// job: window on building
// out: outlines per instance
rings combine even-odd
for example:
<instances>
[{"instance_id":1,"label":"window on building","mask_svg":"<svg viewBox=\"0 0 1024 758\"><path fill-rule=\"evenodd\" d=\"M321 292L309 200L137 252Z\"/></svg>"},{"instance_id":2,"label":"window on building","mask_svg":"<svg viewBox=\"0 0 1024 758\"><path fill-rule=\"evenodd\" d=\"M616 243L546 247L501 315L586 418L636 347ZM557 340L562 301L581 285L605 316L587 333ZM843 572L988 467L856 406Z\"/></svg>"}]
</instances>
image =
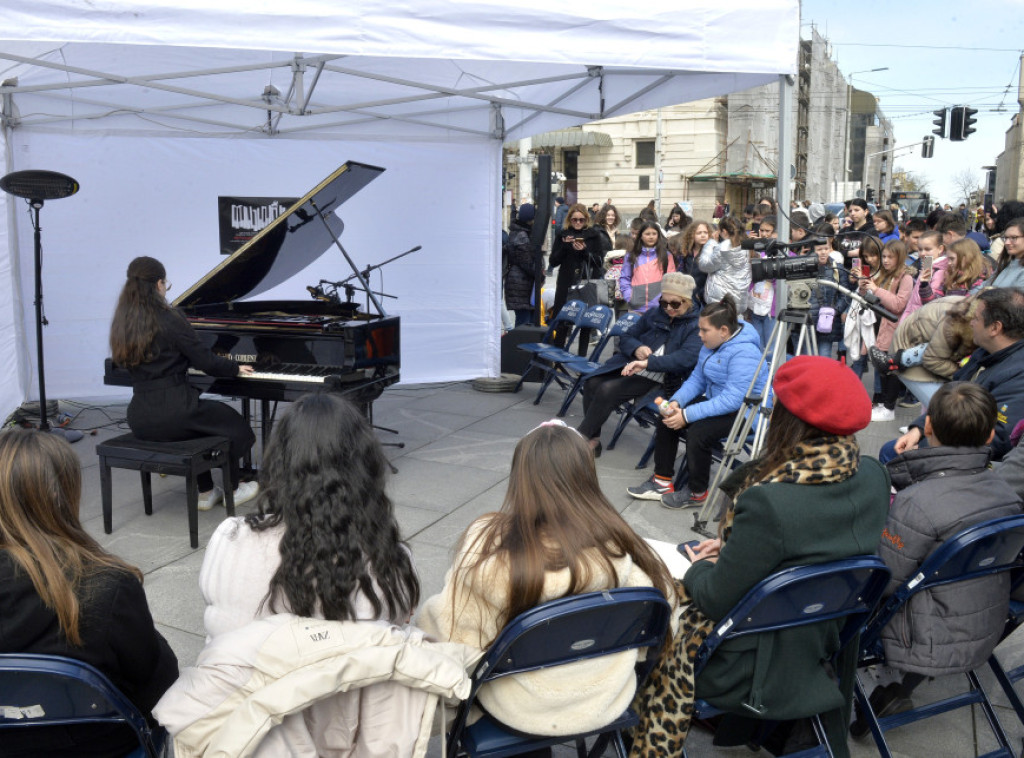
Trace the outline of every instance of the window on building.
<instances>
[{"instance_id":1,"label":"window on building","mask_svg":"<svg viewBox=\"0 0 1024 758\"><path fill-rule=\"evenodd\" d=\"M635 144L635 166L639 168L642 167L654 167L655 163L655 141L637 141Z\"/></svg>"},{"instance_id":2,"label":"window on building","mask_svg":"<svg viewBox=\"0 0 1024 758\"><path fill-rule=\"evenodd\" d=\"M650 190L650 175L641 175L639 177L638 190Z\"/></svg>"}]
</instances>

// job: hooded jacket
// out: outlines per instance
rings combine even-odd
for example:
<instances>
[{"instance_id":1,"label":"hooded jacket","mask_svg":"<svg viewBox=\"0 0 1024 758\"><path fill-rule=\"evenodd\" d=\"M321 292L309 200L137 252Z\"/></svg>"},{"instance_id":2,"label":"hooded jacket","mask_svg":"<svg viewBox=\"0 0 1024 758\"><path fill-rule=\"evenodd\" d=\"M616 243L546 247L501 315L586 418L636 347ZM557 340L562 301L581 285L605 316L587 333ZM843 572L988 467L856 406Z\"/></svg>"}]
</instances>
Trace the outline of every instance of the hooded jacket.
<instances>
[{"instance_id":1,"label":"hooded jacket","mask_svg":"<svg viewBox=\"0 0 1024 758\"><path fill-rule=\"evenodd\" d=\"M697 364L680 389L670 398L684 408L687 422L691 424L701 419L733 413L739 409L754 377L762 354L759 334L749 322L741 322L741 328L728 340L713 350L706 347L701 348ZM761 393L767 379L768 367L766 362L757 373L758 379L754 392ZM708 399L690 406L686 405L702 395Z\"/></svg>"},{"instance_id":2,"label":"hooded jacket","mask_svg":"<svg viewBox=\"0 0 1024 758\"><path fill-rule=\"evenodd\" d=\"M438 697L466 698L471 687L466 671L479 655L461 644L428 642L419 630L395 627L383 622L336 622L277 613L220 636L202 651L195 667L188 668L157 704L153 712L174 738L177 758L243 758L247 756L307 758L375 758L379 756L425 756Z\"/></svg>"},{"instance_id":3,"label":"hooded jacket","mask_svg":"<svg viewBox=\"0 0 1024 758\"><path fill-rule=\"evenodd\" d=\"M731 241L727 239L720 243L710 240L706 243L697 260L698 267L709 275L704 287L705 303L720 302L728 294L732 295L737 307L738 313L742 315L747 308L747 294L751 284L751 266L748 252L740 247L733 247Z\"/></svg>"},{"instance_id":4,"label":"hooded jacket","mask_svg":"<svg viewBox=\"0 0 1024 758\"><path fill-rule=\"evenodd\" d=\"M972 524L1021 513L1021 500L1005 482L987 468L990 448L941 447L910 450L886 464L896 491L879 545L879 555L893 573L886 594L891 594L915 574L922 563L942 542ZM1002 635L1009 599L1010 576L1005 573L938 587L916 594L901 608L881 633L887 663L898 669L931 676L965 672L984 664Z\"/></svg>"}]
</instances>

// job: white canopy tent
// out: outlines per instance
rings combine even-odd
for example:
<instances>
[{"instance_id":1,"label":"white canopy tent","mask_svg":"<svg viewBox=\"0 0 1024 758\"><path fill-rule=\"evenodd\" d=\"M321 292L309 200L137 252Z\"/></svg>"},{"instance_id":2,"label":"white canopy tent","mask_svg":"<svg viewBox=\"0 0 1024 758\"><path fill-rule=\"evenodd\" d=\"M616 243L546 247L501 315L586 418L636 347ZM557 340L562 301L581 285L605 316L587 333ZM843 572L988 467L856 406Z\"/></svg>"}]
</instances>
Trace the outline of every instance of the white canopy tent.
<instances>
[{"instance_id":1,"label":"white canopy tent","mask_svg":"<svg viewBox=\"0 0 1024 758\"><path fill-rule=\"evenodd\" d=\"M589 121L757 86L794 70L799 24L797 0L698 0L647 3L639 15L618 0L593 0L585 6L586 19L536 0L510 5L493 0L354 3L301 0L277 7L237 0L103 0L0 0L5 41L0 41L0 107L3 172L36 168L68 173L83 185L77 196L48 203L42 211L48 396L87 397L112 392L101 384L108 323L128 260L143 252L161 259L181 289L218 264L216 198L221 195L299 197L347 159L384 166L388 171L338 211L347 226L341 241L360 266L381 261L420 243L424 250L387 266L374 282L398 298L384 305L403 319L403 380L412 381L458 380L498 371L501 142ZM32 230L21 199L1 195L0 238L0 411L33 396ZM301 280L288 283L269 296L304 299L306 284L349 276L339 253L328 251ZM740 38L742 29L759 29L756 45Z\"/></svg>"}]
</instances>

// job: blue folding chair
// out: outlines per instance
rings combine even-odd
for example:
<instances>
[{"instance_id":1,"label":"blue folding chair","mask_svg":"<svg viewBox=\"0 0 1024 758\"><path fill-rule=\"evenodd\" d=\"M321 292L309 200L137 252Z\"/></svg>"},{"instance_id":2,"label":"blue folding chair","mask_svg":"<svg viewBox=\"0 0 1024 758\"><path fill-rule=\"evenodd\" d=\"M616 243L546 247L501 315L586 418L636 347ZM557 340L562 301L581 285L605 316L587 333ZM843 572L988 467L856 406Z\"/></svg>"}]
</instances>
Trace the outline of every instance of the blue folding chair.
<instances>
[{"instance_id":1,"label":"blue folding chair","mask_svg":"<svg viewBox=\"0 0 1024 758\"><path fill-rule=\"evenodd\" d=\"M536 355L545 350L556 348L553 342L554 334L558 328L566 328L571 330L570 338L578 334L577 322L587 308L586 304L579 300L569 300L561 309L550 323L540 342L520 343L517 348L533 355L513 391L518 392L530 370L538 366L536 359ZM567 340L566 344L570 344Z\"/></svg>"},{"instance_id":2,"label":"blue folding chair","mask_svg":"<svg viewBox=\"0 0 1024 758\"><path fill-rule=\"evenodd\" d=\"M702 669L718 647L729 640L752 634L768 633L805 625L840 619L846 619L839 635L840 647L836 654L854 639L877 606L892 573L877 556L858 556L820 564L788 568L769 576L749 591L717 625L698 650L694 663L695 674L698 678ZM813 756L832 756L833 752L819 714L807 714L811 719L820 745L796 754L802 758ZM706 701L697 699L694 718L706 719L723 713Z\"/></svg>"},{"instance_id":3,"label":"blue folding chair","mask_svg":"<svg viewBox=\"0 0 1024 758\"><path fill-rule=\"evenodd\" d=\"M567 390L561 407L556 416L562 417L566 414L572 402L583 387L584 382L604 365L598 360L609 341L613 338L622 336L640 320L642 314L634 313L625 313L610 328L605 330L591 354L590 358L579 356L572 356L567 360L561 361L560 366L564 373L571 377L575 377ZM547 351L541 354L546 355Z\"/></svg>"},{"instance_id":4,"label":"blue folding chair","mask_svg":"<svg viewBox=\"0 0 1024 758\"><path fill-rule=\"evenodd\" d=\"M623 402L615 409L620 415L607 449L612 451L630 421L636 421L639 426L644 429L652 428L656 424L660 422L661 417L654 400L657 396L666 394L662 387L658 387L641 397ZM645 468L654 450L653 433L648 449L635 468L641 469Z\"/></svg>"},{"instance_id":5,"label":"blue folding chair","mask_svg":"<svg viewBox=\"0 0 1024 758\"><path fill-rule=\"evenodd\" d=\"M885 663L880 634L897 612L917 594L935 587L1022 568L1021 553L1024 548L1024 515L1017 515L978 523L959 532L945 541L928 556L917 573L892 594L867 625L862 635L859 667ZM855 685L855 692L862 716L867 721L880 754L885 758L891 758L892 754L883 734L895 728L970 705L979 704L1000 747L996 750L986 754L986 758L997 756L1012 758L1015 754L975 671L969 671L965 673L969 684L969 691L930 704L881 718L874 711L859 681Z\"/></svg>"},{"instance_id":6,"label":"blue folding chair","mask_svg":"<svg viewBox=\"0 0 1024 758\"><path fill-rule=\"evenodd\" d=\"M65 657L35 654L0 654L0 704L7 707L0 711L0 736L6 730L30 730L40 727L99 724L123 724L133 730L140 745L124 758L156 758L167 736L162 728L152 729L138 709L100 672L89 664Z\"/></svg>"},{"instance_id":7,"label":"blue folding chair","mask_svg":"<svg viewBox=\"0 0 1024 758\"><path fill-rule=\"evenodd\" d=\"M582 359L564 348L550 347L539 352L531 362L545 375L533 404L537 405L548 387L553 381L566 390L571 386L573 377L565 371L565 365ZM568 337L566 344L571 346L581 330L586 329L598 332L598 342L588 358L581 358L585 361L594 361L604 344L601 339L608 330L615 313L609 306L598 304L586 308L576 321L575 327Z\"/></svg>"},{"instance_id":8,"label":"blue folding chair","mask_svg":"<svg viewBox=\"0 0 1024 758\"><path fill-rule=\"evenodd\" d=\"M474 670L470 695L460 706L448 735L447 758L467 754L473 758L501 758L568 742L575 742L579 758L587 755L585 739L596 736L590 755L601 756L610 740L620 758L627 758L620 731L638 724L638 715L630 709L602 728L579 734L552 737L529 735L510 729L486 714L469 726L467 718L481 687L499 678L599 657L633 649L648 648L646 659L636 664L637 688L641 687L655 664L669 628L671 608L659 591L648 586L614 589L561 598L523 613L505 627Z\"/></svg>"},{"instance_id":9,"label":"blue folding chair","mask_svg":"<svg viewBox=\"0 0 1024 758\"><path fill-rule=\"evenodd\" d=\"M1020 722L1024 726L1024 704L1014 688L1015 683L1024 678L1024 664L1012 668L1008 671L1003 667L993 652L988 661L990 667L997 681L1004 691ZM1001 642L1019 627L1024 621L1024 602L1014 599L1011 594L1008 617ZM1024 583L1024 570L1014 570L1011 593ZM1024 553L1020 558L1024 559Z\"/></svg>"}]
</instances>

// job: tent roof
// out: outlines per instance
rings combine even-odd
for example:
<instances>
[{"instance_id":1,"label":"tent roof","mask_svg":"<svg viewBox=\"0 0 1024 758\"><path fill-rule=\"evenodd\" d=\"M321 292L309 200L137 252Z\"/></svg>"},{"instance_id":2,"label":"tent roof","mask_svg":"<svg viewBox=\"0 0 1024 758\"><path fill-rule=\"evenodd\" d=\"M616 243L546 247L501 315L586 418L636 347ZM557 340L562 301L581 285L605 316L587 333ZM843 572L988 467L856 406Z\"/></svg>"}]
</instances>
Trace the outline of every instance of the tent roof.
<instances>
[{"instance_id":1,"label":"tent roof","mask_svg":"<svg viewBox=\"0 0 1024 758\"><path fill-rule=\"evenodd\" d=\"M8 5L0 50L0 76L4 121L15 127L46 130L197 135L328 137L363 139L515 139L599 119L762 85L795 68L799 16L797 0L690 0L685 8L663 0L646 4L641 15L619 0L593 0L585 6L586 17L553 8L547 0L526 0L511 7L502 0L404 2L400 0L347 4L324 0L299 0L278 8L243 0L104 0L37 0ZM728 44L742 28L759 28L758 44Z\"/></svg>"}]
</instances>

